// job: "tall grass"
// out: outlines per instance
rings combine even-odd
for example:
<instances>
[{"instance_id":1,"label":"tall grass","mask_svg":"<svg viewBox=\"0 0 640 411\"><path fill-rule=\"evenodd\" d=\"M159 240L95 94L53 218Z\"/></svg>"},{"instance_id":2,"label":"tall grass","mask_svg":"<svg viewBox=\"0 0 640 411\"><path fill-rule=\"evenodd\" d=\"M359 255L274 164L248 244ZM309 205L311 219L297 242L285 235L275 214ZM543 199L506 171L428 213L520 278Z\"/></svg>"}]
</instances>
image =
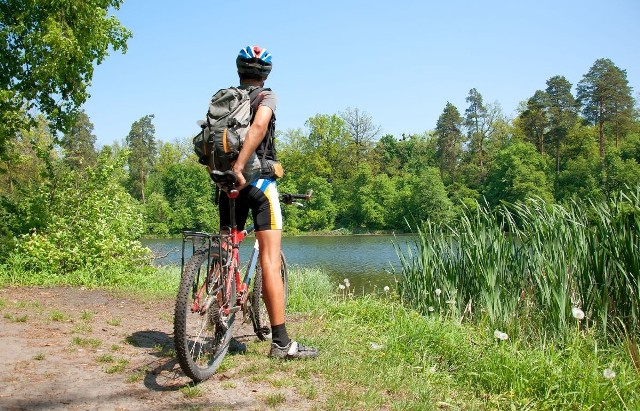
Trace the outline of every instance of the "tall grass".
<instances>
[{"instance_id":1,"label":"tall grass","mask_svg":"<svg viewBox=\"0 0 640 411\"><path fill-rule=\"evenodd\" d=\"M398 250L401 263L400 295L410 305L426 315L444 315L479 321L488 321L492 327L509 330L511 334L538 334L542 336L564 336L574 330L578 322L582 328L596 328L604 337L637 336L640 328L640 191L623 194L611 201L597 204L574 202L567 206L551 205L535 200L490 210L486 207L478 207L477 211L463 216L456 226L438 226L428 222L418 233L415 250ZM581 311L586 317L579 321Z\"/></svg>"}]
</instances>

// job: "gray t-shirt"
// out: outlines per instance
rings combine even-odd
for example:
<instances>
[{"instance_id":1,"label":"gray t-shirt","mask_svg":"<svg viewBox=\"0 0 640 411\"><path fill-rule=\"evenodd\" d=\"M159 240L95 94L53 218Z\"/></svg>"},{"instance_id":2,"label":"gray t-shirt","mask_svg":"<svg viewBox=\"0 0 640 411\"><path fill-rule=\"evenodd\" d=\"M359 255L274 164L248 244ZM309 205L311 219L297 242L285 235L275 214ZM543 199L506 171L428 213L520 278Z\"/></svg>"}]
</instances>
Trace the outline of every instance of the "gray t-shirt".
<instances>
[{"instance_id":1,"label":"gray t-shirt","mask_svg":"<svg viewBox=\"0 0 640 411\"><path fill-rule=\"evenodd\" d=\"M264 89L259 95L260 102L259 106L263 105L268 107L272 110L274 117L276 111L277 99L276 95L272 90L268 89ZM240 88L245 88L250 92L258 86L252 86L246 87L241 85Z\"/></svg>"}]
</instances>

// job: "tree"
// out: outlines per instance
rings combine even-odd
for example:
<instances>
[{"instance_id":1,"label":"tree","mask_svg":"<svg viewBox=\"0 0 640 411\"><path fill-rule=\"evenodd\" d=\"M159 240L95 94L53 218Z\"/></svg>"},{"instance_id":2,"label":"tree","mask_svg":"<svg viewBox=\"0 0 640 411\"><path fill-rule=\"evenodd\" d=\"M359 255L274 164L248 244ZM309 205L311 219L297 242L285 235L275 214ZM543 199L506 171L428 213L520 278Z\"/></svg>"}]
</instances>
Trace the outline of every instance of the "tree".
<instances>
[{"instance_id":1,"label":"tree","mask_svg":"<svg viewBox=\"0 0 640 411\"><path fill-rule=\"evenodd\" d=\"M349 139L344 120L336 115L321 115L319 114L307 120L305 124L309 131L309 135L305 142L305 153L313 154L322 158L313 160L309 157L308 159L320 163L326 162L329 167L328 174L323 175L331 181L335 178L346 178L354 169L353 165L349 163L348 149L349 145Z\"/></svg>"},{"instance_id":2,"label":"tree","mask_svg":"<svg viewBox=\"0 0 640 411\"><path fill-rule=\"evenodd\" d=\"M419 174L408 174L397 179L396 186L398 187L397 202L389 218L393 228L405 227L408 221L409 225L429 220L438 223L447 223L453 216L453 205L447 194L446 190L438 169L434 167L427 167Z\"/></svg>"},{"instance_id":3,"label":"tree","mask_svg":"<svg viewBox=\"0 0 640 411\"><path fill-rule=\"evenodd\" d=\"M97 156L95 149L96 136L92 134L94 127L89 118L83 110L77 116L75 121L69 132L64 134L60 142L61 146L64 150L65 158L66 163L74 170L81 170L96 164Z\"/></svg>"},{"instance_id":4,"label":"tree","mask_svg":"<svg viewBox=\"0 0 640 411\"><path fill-rule=\"evenodd\" d=\"M378 141L372 151L371 157L372 171L374 174L383 173L391 177L401 174L408 173L420 173L424 168L438 165L435 159L436 141L432 134L428 133L405 135L404 133L399 141L393 135L385 135Z\"/></svg>"},{"instance_id":5,"label":"tree","mask_svg":"<svg viewBox=\"0 0 640 411\"><path fill-rule=\"evenodd\" d=\"M346 130L350 137L353 145L355 146L355 164L358 165L362 159L367 153L371 146L372 141L378 136L381 130L380 126L374 124L372 119L366 112L362 112L357 108L354 109L348 108L340 115L345 124Z\"/></svg>"},{"instance_id":6,"label":"tree","mask_svg":"<svg viewBox=\"0 0 640 411\"><path fill-rule=\"evenodd\" d=\"M497 205L502 201L513 203L527 200L532 197L539 197L547 202L551 202L553 198L550 185L546 173L547 165L543 156L537 152L535 147L531 144L526 142L517 142L500 151L496 156L487 177L487 189L485 194L490 204Z\"/></svg>"},{"instance_id":7,"label":"tree","mask_svg":"<svg viewBox=\"0 0 640 411\"><path fill-rule=\"evenodd\" d=\"M480 176L482 181L485 173L486 142L493 130L493 122L489 111L483 102L482 95L474 88L469 91L466 101L469 105L465 112L464 124L468 131L469 147L472 157L477 157Z\"/></svg>"},{"instance_id":8,"label":"tree","mask_svg":"<svg viewBox=\"0 0 640 411\"><path fill-rule=\"evenodd\" d=\"M560 171L560 149L566 138L569 131L576 123L578 116L577 112L578 108L577 103L571 92L571 84L564 76L555 76L547 80L546 96L547 98L547 109L549 124L549 136L554 145L555 151L555 166L556 176Z\"/></svg>"},{"instance_id":9,"label":"tree","mask_svg":"<svg viewBox=\"0 0 640 411\"><path fill-rule=\"evenodd\" d=\"M130 179L134 196L145 203L145 187L148 176L153 168L157 154L157 144L155 138L155 128L152 123L154 115L146 115L139 120L133 123L130 131L126 139L126 143L130 151L130 155L128 161L129 167Z\"/></svg>"},{"instance_id":10,"label":"tree","mask_svg":"<svg viewBox=\"0 0 640 411\"><path fill-rule=\"evenodd\" d=\"M23 265L25 270L49 273L55 275L64 275L75 271L86 270L86 274L98 278L109 273L114 266L133 269L148 261L148 250L142 247L138 241L143 233L143 221L140 207L119 183L117 176L121 171L125 161L123 151L115 158L109 158L104 151L98 159L96 166L83 171L82 176L73 170L60 176L58 184L55 189L60 195L52 196L53 200L49 206L49 222L41 231L34 231L20 238L16 249L17 263Z\"/></svg>"},{"instance_id":11,"label":"tree","mask_svg":"<svg viewBox=\"0 0 640 411\"><path fill-rule=\"evenodd\" d=\"M111 49L126 52L126 42L132 35L115 17L108 15L109 10L118 9L123 0L73 0L61 1L39 0L1 0L0 5L0 93L0 157L4 155L5 143L21 129L27 129L35 124L36 115L41 113L49 120L51 129L64 131L70 125L78 107L88 98L87 88L93 75L94 67L103 62Z\"/></svg>"},{"instance_id":12,"label":"tree","mask_svg":"<svg viewBox=\"0 0 640 411\"><path fill-rule=\"evenodd\" d=\"M549 122L547 114L547 94L543 91L537 90L532 97L527 100L526 107L519 117L519 124L525 134L526 140L535 145L540 154L545 154L545 140L549 127Z\"/></svg>"},{"instance_id":13,"label":"tree","mask_svg":"<svg viewBox=\"0 0 640 411\"><path fill-rule=\"evenodd\" d=\"M598 126L600 158L604 166L605 156L605 124L611 124L614 132L616 147L618 146L620 137L633 116L633 109L634 103L630 87L627 80L626 71L619 68L609 59L598 59L577 85L577 98L581 105L584 117L592 124Z\"/></svg>"},{"instance_id":14,"label":"tree","mask_svg":"<svg viewBox=\"0 0 640 411\"><path fill-rule=\"evenodd\" d=\"M27 131L19 133L16 137L8 142L4 159L0 157L0 261L2 261L14 247L16 238L33 230L39 230L46 227L52 198L51 181L50 177L53 173L51 168L56 159L56 155L53 149L53 139L46 120L40 115L36 121L36 126Z\"/></svg>"},{"instance_id":15,"label":"tree","mask_svg":"<svg viewBox=\"0 0 640 411\"><path fill-rule=\"evenodd\" d=\"M462 119L458 110L453 104L448 101L443 111L438 119L435 132L437 137L436 157L439 163L440 171L443 180L447 177L454 182L457 167L462 151L462 146L463 136L461 131Z\"/></svg>"},{"instance_id":16,"label":"tree","mask_svg":"<svg viewBox=\"0 0 640 411\"><path fill-rule=\"evenodd\" d=\"M157 223L166 223L168 217L170 217L168 229L170 233L175 234L187 229L193 229L205 231L212 231L218 227L219 221L216 207L213 201L214 193L210 178L206 170L202 165L192 161L185 161L169 166L163 173L162 180L164 197L172 210L170 213L154 214L158 220L152 222ZM154 200L158 203L159 197ZM154 212L158 211L156 207Z\"/></svg>"}]
</instances>

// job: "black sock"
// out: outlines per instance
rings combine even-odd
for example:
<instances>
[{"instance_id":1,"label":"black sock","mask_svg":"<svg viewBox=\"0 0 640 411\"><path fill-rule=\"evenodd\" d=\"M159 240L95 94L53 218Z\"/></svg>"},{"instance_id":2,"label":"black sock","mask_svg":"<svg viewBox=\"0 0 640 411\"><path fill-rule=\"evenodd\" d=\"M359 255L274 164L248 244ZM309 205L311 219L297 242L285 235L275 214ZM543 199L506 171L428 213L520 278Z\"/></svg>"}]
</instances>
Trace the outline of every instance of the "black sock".
<instances>
[{"instance_id":1,"label":"black sock","mask_svg":"<svg viewBox=\"0 0 640 411\"><path fill-rule=\"evenodd\" d=\"M286 328L284 323L277 325L271 327L272 333L272 342L277 344L278 346L283 347L287 346L289 344L290 340L287 333Z\"/></svg>"}]
</instances>

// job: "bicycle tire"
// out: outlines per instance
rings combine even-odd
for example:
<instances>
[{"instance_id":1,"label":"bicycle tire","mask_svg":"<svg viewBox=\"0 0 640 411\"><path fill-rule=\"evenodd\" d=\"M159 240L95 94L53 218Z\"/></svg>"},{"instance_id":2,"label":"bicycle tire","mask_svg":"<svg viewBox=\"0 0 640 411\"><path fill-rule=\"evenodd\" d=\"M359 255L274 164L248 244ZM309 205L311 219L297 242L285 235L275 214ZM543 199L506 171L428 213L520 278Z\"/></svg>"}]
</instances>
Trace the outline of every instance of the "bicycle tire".
<instances>
[{"instance_id":1,"label":"bicycle tire","mask_svg":"<svg viewBox=\"0 0 640 411\"><path fill-rule=\"evenodd\" d=\"M178 362L185 374L195 382L201 382L213 375L221 363L229 348L235 316L235 312L225 315L222 308L227 304L231 307L235 306L236 294L235 276L227 270L222 268L216 245L214 250L208 251L206 246L196 250L186 265L182 276L176 301L174 317L174 345ZM202 296L198 298L197 294L205 282L207 267L209 267L210 275L209 285L203 289ZM231 276L230 288L225 287L227 274ZM194 299L197 299L199 309L194 313Z\"/></svg>"},{"instance_id":2,"label":"bicycle tire","mask_svg":"<svg viewBox=\"0 0 640 411\"><path fill-rule=\"evenodd\" d=\"M265 341L271 337L271 327L266 307L262 297L262 271L259 261L256 266L256 270L254 279L252 292L249 297L251 308L250 314L256 335L261 341ZM280 272L284 287L284 296L285 308L288 298L288 273L286 261L284 254L281 251L281 267Z\"/></svg>"}]
</instances>

